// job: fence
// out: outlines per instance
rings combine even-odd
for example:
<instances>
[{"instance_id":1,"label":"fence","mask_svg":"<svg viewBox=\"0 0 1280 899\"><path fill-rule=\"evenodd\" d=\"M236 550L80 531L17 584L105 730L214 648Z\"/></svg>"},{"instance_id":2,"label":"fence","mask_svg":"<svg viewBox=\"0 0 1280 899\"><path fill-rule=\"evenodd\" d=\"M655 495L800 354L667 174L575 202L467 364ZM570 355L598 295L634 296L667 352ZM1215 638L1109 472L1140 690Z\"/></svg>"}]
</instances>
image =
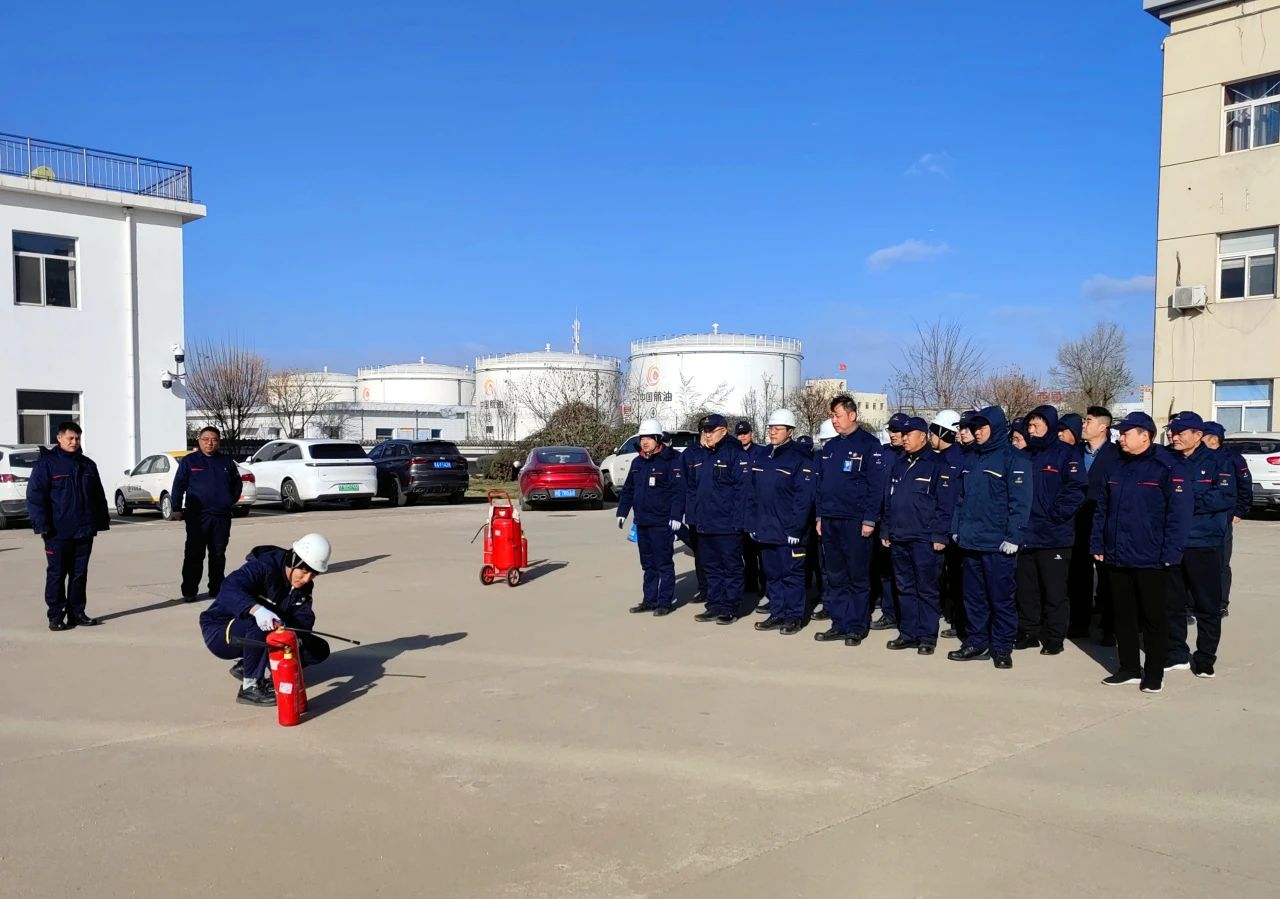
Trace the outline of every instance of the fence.
<instances>
[{"instance_id":1,"label":"fence","mask_svg":"<svg viewBox=\"0 0 1280 899\"><path fill-rule=\"evenodd\" d=\"M155 160L0 133L0 174L23 176L36 180L73 184L184 202L194 202L192 192L192 173L190 167Z\"/></svg>"}]
</instances>

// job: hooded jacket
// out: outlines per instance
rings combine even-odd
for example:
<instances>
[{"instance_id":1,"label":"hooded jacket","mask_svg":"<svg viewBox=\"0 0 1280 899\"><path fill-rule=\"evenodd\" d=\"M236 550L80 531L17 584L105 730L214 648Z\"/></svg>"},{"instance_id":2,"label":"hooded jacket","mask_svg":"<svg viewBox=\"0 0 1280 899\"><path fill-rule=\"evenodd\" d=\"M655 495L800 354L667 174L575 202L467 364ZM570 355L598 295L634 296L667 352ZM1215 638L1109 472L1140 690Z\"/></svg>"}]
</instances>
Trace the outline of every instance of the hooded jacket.
<instances>
[{"instance_id":1,"label":"hooded jacket","mask_svg":"<svg viewBox=\"0 0 1280 899\"><path fill-rule=\"evenodd\" d=\"M285 625L309 629L314 628L315 616L312 604L314 581L300 590L293 590L285 573L285 562L290 550L277 546L266 545L256 547L247 555L245 564L224 579L216 599L198 616L202 633L225 632L234 619L250 617L250 609L256 604L263 604L272 609Z\"/></svg>"},{"instance_id":2,"label":"hooded jacket","mask_svg":"<svg viewBox=\"0 0 1280 899\"><path fill-rule=\"evenodd\" d=\"M1039 406L1028 415L1042 417L1047 425L1046 434L1040 437L1028 436L1028 448L1024 451L1031 461L1033 500L1024 542L1019 545L1029 548L1054 548L1072 546L1075 540L1075 515L1085 500L1088 483L1079 447L1063 443L1058 436L1058 416L1054 406Z\"/></svg>"},{"instance_id":3,"label":"hooded jacket","mask_svg":"<svg viewBox=\"0 0 1280 899\"><path fill-rule=\"evenodd\" d=\"M1075 445L1079 446L1083 440L1082 434L1083 420L1081 416L1075 413L1069 413L1058 418L1058 430L1066 429L1072 433L1076 441Z\"/></svg>"},{"instance_id":4,"label":"hooded jacket","mask_svg":"<svg viewBox=\"0 0 1280 899\"><path fill-rule=\"evenodd\" d=\"M900 456L887 450L872 435L859 428L847 435L839 435L829 440L815 455L817 502L817 517L856 520L873 525L878 523L890 464Z\"/></svg>"},{"instance_id":5,"label":"hooded jacket","mask_svg":"<svg viewBox=\"0 0 1280 899\"><path fill-rule=\"evenodd\" d=\"M29 476L26 495L29 518L33 531L50 539L76 539L93 537L97 532L110 529L110 515L103 487L96 464L81 451L69 453L56 446L51 449L41 449Z\"/></svg>"},{"instance_id":6,"label":"hooded jacket","mask_svg":"<svg viewBox=\"0 0 1280 899\"><path fill-rule=\"evenodd\" d=\"M752 481L746 501L745 528L760 544L785 545L791 536L803 543L812 512L816 484L815 463L792 441L772 447L768 456L751 465Z\"/></svg>"},{"instance_id":7,"label":"hooded jacket","mask_svg":"<svg viewBox=\"0 0 1280 899\"><path fill-rule=\"evenodd\" d=\"M1186 466L1152 445L1145 453L1135 456L1124 454L1112 465L1094 511L1090 550L1093 555L1102 555L1104 564L1124 568L1162 568L1180 563L1191 525L1194 497L1188 481Z\"/></svg>"},{"instance_id":8,"label":"hooded jacket","mask_svg":"<svg viewBox=\"0 0 1280 899\"><path fill-rule=\"evenodd\" d=\"M664 445L651 456L639 455L633 461L619 498L616 515L624 518L633 510L635 524L640 527L667 526L670 521L682 521L685 515L686 489L683 464L679 454L672 447Z\"/></svg>"},{"instance_id":9,"label":"hooded jacket","mask_svg":"<svg viewBox=\"0 0 1280 899\"><path fill-rule=\"evenodd\" d=\"M1201 443L1193 453L1184 459L1194 498L1194 512L1186 546L1199 548L1223 546L1227 530L1237 503L1233 466L1227 457Z\"/></svg>"},{"instance_id":10,"label":"hooded jacket","mask_svg":"<svg viewBox=\"0 0 1280 899\"><path fill-rule=\"evenodd\" d=\"M1020 546L1024 542L1033 496L1033 487L1028 457L1009 444L1007 420L1001 407L990 406L979 412L991 424L991 435L985 444L974 443L961 468L952 526L961 548L981 552L997 552L1004 541Z\"/></svg>"},{"instance_id":11,"label":"hooded jacket","mask_svg":"<svg viewBox=\"0 0 1280 899\"><path fill-rule=\"evenodd\" d=\"M926 446L914 455L904 452L897 456L891 469L884 499L884 518L881 528L881 535L893 542L909 542L948 543L956 490L952 482L957 474L942 453L935 452Z\"/></svg>"},{"instance_id":12,"label":"hooded jacket","mask_svg":"<svg viewBox=\"0 0 1280 899\"><path fill-rule=\"evenodd\" d=\"M220 452L208 456L198 449L183 456L179 461L172 485L171 498L173 510L211 517L231 517L235 505L241 495L243 487L238 467L231 457Z\"/></svg>"},{"instance_id":13,"label":"hooded jacket","mask_svg":"<svg viewBox=\"0 0 1280 899\"><path fill-rule=\"evenodd\" d=\"M685 451L687 475L686 490L686 520L701 534L733 534L741 530L746 491L750 484L750 465L740 464L749 457L733 437L725 436L714 448L691 447ZM689 454L696 449L700 451L689 465Z\"/></svg>"}]
</instances>

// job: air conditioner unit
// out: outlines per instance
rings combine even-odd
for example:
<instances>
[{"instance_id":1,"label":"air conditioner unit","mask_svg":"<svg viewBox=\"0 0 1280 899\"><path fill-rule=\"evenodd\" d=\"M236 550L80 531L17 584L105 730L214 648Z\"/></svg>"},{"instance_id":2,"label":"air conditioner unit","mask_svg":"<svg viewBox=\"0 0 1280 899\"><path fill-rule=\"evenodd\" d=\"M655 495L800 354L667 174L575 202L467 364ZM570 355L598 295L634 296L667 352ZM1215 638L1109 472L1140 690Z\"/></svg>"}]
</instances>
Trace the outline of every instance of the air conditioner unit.
<instances>
[{"instance_id":1,"label":"air conditioner unit","mask_svg":"<svg viewBox=\"0 0 1280 899\"><path fill-rule=\"evenodd\" d=\"M1201 308L1207 304L1207 291L1205 285L1194 285L1174 288L1172 306L1176 310L1185 310Z\"/></svg>"}]
</instances>

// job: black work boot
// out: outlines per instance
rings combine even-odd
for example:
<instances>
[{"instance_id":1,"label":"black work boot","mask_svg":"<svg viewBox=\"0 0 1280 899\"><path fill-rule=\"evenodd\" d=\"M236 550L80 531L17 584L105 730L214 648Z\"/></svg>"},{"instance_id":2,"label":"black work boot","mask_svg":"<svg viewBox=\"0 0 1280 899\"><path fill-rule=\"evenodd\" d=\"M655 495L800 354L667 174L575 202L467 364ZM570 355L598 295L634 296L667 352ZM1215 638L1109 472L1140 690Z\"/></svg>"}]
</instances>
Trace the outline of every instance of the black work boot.
<instances>
[{"instance_id":1,"label":"black work boot","mask_svg":"<svg viewBox=\"0 0 1280 899\"><path fill-rule=\"evenodd\" d=\"M275 692L264 689L264 684L260 681L249 687L241 686L236 699L236 703L260 706L274 706L276 702Z\"/></svg>"}]
</instances>

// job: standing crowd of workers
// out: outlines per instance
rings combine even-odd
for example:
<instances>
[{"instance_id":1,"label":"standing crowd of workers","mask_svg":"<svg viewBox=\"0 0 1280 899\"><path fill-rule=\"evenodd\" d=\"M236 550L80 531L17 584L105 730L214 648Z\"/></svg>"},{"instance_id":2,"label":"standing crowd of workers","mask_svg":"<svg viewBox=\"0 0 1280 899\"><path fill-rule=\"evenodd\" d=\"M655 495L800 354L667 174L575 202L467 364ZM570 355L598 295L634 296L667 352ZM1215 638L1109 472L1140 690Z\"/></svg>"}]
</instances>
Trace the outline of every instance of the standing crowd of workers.
<instances>
[{"instance_id":1,"label":"standing crowd of workers","mask_svg":"<svg viewBox=\"0 0 1280 899\"><path fill-rule=\"evenodd\" d=\"M674 551L677 536L693 550L699 597L706 607L694 620L731 626L748 610L764 614L755 629L797 635L811 619L830 621L813 639L856 647L874 630L898 630L886 647L932 656L940 637L959 638L953 661L990 660L996 669L1012 668L1014 651L1038 648L1041 655L1060 655L1067 639L1094 639L1093 617L1099 617L1098 643L1117 647L1118 665L1106 685L1139 684L1142 692L1160 692L1165 671L1189 669L1198 677L1212 678L1229 597L1232 527L1250 509L1252 488L1245 460L1222 444L1223 428L1188 411L1170 417L1167 445L1158 443L1154 419L1138 411L1117 422L1102 406L1064 416L1048 404L1011 423L998 405L962 413L944 409L930 421L900 413L890 418L886 445L859 426L856 402L842 394L834 398L817 442L797 434L794 414L782 408L768 418L768 446L755 443L749 421L733 427L718 413L701 419L701 442L679 454L666 442L658 421L642 422L639 453L619 494L618 526L633 514L643 576L643 598L629 611L665 617L676 607ZM1195 652L1186 643L1190 623L1196 628Z\"/></svg>"},{"instance_id":2,"label":"standing crowd of workers","mask_svg":"<svg viewBox=\"0 0 1280 899\"><path fill-rule=\"evenodd\" d=\"M243 567L224 577L233 510L243 490L235 460L220 451L220 432L208 426L197 435L198 450L181 456L171 489L174 518L185 522L186 535L180 581L181 598L189 603L197 600L207 557L209 606L198 617L205 646L217 657L235 661L230 673L241 682L236 701L248 705L274 706L275 698L269 673L265 635L280 626L297 629L301 664L316 664L329 656L328 642L309 632L313 627L312 589L314 577L328 569L332 548L321 534L306 534L287 548L266 545L252 548ZM47 566L45 596L50 631L101 625L102 620L86 614L86 597L89 562L96 534L110 528L110 515L97 465L81 451L81 426L69 420L58 426L55 445L40 452L28 481L27 503L32 529L42 537Z\"/></svg>"}]
</instances>

